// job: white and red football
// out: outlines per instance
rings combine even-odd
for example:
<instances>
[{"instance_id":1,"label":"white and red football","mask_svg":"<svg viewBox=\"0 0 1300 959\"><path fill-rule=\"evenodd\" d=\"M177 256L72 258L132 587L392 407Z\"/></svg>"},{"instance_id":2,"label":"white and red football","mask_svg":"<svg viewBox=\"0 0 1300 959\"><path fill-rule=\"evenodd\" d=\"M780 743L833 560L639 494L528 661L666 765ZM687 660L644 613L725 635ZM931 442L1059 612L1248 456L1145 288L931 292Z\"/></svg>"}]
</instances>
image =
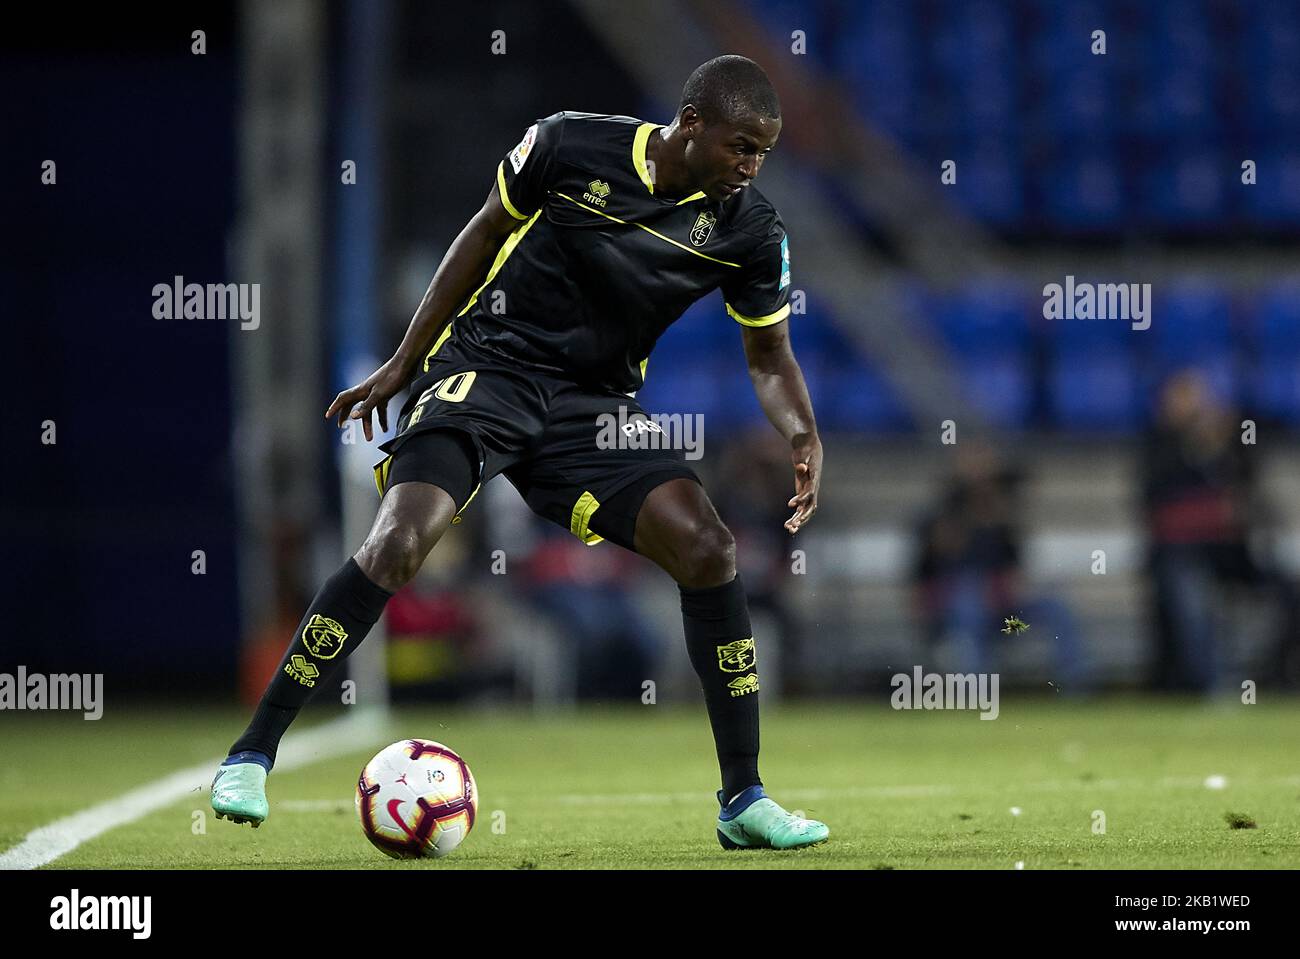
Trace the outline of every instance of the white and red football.
<instances>
[{"instance_id":1,"label":"white and red football","mask_svg":"<svg viewBox=\"0 0 1300 959\"><path fill-rule=\"evenodd\" d=\"M392 858L444 857L458 847L472 829L477 814L477 792L473 775L464 760L448 746L430 740L408 739L392 744L381 751L363 768L357 784L356 805L364 835L381 851Z\"/></svg>"}]
</instances>

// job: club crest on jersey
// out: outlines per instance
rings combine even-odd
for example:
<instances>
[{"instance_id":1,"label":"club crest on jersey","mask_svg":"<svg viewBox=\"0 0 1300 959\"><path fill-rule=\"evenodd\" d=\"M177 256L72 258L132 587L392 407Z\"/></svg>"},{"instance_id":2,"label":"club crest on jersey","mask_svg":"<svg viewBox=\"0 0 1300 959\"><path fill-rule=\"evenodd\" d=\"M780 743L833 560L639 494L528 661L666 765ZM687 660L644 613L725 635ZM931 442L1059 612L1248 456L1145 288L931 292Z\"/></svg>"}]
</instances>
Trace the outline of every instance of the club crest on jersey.
<instances>
[{"instance_id":1,"label":"club crest on jersey","mask_svg":"<svg viewBox=\"0 0 1300 959\"><path fill-rule=\"evenodd\" d=\"M719 667L722 671L737 673L753 669L756 659L754 639L751 637L724 645L716 646L719 663Z\"/></svg>"},{"instance_id":2,"label":"club crest on jersey","mask_svg":"<svg viewBox=\"0 0 1300 959\"><path fill-rule=\"evenodd\" d=\"M584 195L584 200L590 204L601 207L605 207L607 203L607 198L611 190L610 186L607 182L596 179L587 184L587 191Z\"/></svg>"},{"instance_id":3,"label":"club crest on jersey","mask_svg":"<svg viewBox=\"0 0 1300 959\"><path fill-rule=\"evenodd\" d=\"M690 236L692 244L697 247L702 246L707 241L716 222L716 217L711 211L705 211L700 213L691 230Z\"/></svg>"},{"instance_id":4,"label":"club crest on jersey","mask_svg":"<svg viewBox=\"0 0 1300 959\"><path fill-rule=\"evenodd\" d=\"M304 645L310 654L319 659L332 659L340 652L347 638L347 633L338 622L319 614L314 614L304 630L302 636Z\"/></svg>"}]
</instances>

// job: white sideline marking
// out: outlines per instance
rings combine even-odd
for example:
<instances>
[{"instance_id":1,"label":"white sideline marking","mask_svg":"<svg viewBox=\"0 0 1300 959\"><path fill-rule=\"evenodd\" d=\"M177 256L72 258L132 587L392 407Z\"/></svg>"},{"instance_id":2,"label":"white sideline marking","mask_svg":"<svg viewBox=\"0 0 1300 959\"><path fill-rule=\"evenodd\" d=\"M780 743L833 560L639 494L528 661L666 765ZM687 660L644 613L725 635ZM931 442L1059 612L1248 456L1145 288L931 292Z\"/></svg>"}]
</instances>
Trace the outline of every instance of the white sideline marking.
<instances>
[{"instance_id":1,"label":"white sideline marking","mask_svg":"<svg viewBox=\"0 0 1300 959\"><path fill-rule=\"evenodd\" d=\"M0 854L0 869L22 870L39 868L72 851L82 844L114 828L136 821L193 793L207 794L212 776L224 756L171 774L119 796L33 830L17 845ZM370 711L340 719L287 738L277 757L275 770L282 771L302 767L373 743L382 729L382 717Z\"/></svg>"}]
</instances>

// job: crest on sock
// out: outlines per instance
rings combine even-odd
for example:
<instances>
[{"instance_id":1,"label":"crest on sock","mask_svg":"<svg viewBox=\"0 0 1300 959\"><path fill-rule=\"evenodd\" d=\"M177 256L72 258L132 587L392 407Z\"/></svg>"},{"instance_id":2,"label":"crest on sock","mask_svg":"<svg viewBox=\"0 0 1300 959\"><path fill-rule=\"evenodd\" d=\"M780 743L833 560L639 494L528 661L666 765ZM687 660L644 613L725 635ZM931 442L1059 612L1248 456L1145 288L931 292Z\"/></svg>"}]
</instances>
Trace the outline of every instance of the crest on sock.
<instances>
[{"instance_id":1,"label":"crest on sock","mask_svg":"<svg viewBox=\"0 0 1300 959\"><path fill-rule=\"evenodd\" d=\"M754 668L756 660L754 638L750 637L727 644L716 646L720 671L734 673L744 672Z\"/></svg>"},{"instance_id":2,"label":"crest on sock","mask_svg":"<svg viewBox=\"0 0 1300 959\"><path fill-rule=\"evenodd\" d=\"M319 614L314 614L304 629L302 636L304 645L310 654L316 658L326 660L334 658L341 650L348 634L339 622Z\"/></svg>"}]
</instances>

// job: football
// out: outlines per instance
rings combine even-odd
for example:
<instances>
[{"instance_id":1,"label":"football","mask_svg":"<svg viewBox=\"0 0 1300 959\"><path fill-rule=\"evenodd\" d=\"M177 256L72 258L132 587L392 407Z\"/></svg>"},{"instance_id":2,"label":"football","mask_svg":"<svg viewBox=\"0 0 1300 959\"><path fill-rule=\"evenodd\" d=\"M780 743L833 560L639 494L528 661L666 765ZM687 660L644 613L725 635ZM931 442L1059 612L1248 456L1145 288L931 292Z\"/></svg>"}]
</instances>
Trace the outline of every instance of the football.
<instances>
[{"instance_id":1,"label":"football","mask_svg":"<svg viewBox=\"0 0 1300 959\"><path fill-rule=\"evenodd\" d=\"M356 805L364 835L382 852L393 858L444 857L462 843L474 825L477 809L476 783L467 763L453 750L438 742L410 738L393 744L378 752L362 770L357 784Z\"/></svg>"}]
</instances>

